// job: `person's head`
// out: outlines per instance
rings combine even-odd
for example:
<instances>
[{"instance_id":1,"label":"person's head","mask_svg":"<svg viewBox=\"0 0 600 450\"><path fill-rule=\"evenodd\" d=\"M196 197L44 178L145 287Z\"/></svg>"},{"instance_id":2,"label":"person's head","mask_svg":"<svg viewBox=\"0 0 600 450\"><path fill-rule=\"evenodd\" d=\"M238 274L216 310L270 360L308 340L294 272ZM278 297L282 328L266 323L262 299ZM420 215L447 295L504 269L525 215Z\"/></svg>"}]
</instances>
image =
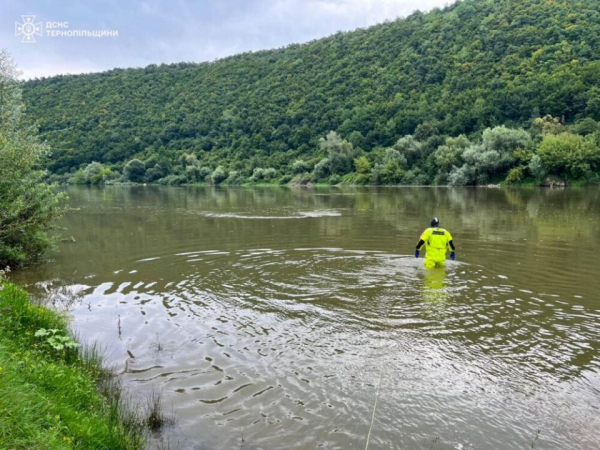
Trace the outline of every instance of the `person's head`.
<instances>
[{"instance_id":1,"label":"person's head","mask_svg":"<svg viewBox=\"0 0 600 450\"><path fill-rule=\"evenodd\" d=\"M439 227L439 219L436 217L434 217L431 221L431 227Z\"/></svg>"}]
</instances>

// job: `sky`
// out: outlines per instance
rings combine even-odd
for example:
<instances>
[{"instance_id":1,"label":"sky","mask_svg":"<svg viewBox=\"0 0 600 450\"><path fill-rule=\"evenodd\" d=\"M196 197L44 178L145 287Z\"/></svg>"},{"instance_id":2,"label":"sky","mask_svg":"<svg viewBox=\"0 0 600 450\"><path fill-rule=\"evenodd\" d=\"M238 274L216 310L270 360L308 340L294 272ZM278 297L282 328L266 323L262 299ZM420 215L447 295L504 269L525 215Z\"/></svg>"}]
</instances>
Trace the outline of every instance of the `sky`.
<instances>
[{"instance_id":1,"label":"sky","mask_svg":"<svg viewBox=\"0 0 600 450\"><path fill-rule=\"evenodd\" d=\"M426 11L449 4L452 0L79 0L1 0L0 5L0 48L8 49L22 73L23 79L69 73L75 74L107 70L117 67L143 67L151 64L210 61L243 52L277 48L293 43L301 43L330 35L338 31L349 31L406 16L417 10ZM87 37L77 32L92 33L103 31L112 35Z\"/></svg>"}]
</instances>

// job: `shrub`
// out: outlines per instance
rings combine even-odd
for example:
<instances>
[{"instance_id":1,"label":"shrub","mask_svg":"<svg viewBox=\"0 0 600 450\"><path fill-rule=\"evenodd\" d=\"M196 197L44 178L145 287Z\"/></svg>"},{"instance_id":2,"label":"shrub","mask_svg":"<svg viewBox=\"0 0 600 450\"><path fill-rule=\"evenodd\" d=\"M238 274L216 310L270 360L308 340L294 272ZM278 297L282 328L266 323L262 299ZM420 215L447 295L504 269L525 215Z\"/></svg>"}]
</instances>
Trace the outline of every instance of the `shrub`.
<instances>
[{"instance_id":1,"label":"shrub","mask_svg":"<svg viewBox=\"0 0 600 450\"><path fill-rule=\"evenodd\" d=\"M475 179L474 172L472 168L466 164L462 166L453 168L449 175L448 180L449 184L455 186L465 186L473 183L474 178Z\"/></svg>"},{"instance_id":2,"label":"shrub","mask_svg":"<svg viewBox=\"0 0 600 450\"><path fill-rule=\"evenodd\" d=\"M291 182L293 177L289 174L285 174L278 180L279 184L283 185L287 184Z\"/></svg>"},{"instance_id":3,"label":"shrub","mask_svg":"<svg viewBox=\"0 0 600 450\"><path fill-rule=\"evenodd\" d=\"M211 176L211 182L215 185L217 185L221 183L227 179L227 173L223 167L222 166L218 166L213 172Z\"/></svg>"},{"instance_id":4,"label":"shrub","mask_svg":"<svg viewBox=\"0 0 600 450\"><path fill-rule=\"evenodd\" d=\"M310 171L309 164L302 160L296 160L292 165L292 173L295 174L300 174L305 173Z\"/></svg>"},{"instance_id":5,"label":"shrub","mask_svg":"<svg viewBox=\"0 0 600 450\"><path fill-rule=\"evenodd\" d=\"M541 158L538 154L534 154L531 159L528 166L529 170L535 179L539 181L545 178L547 174L547 172L544 166Z\"/></svg>"},{"instance_id":6,"label":"shrub","mask_svg":"<svg viewBox=\"0 0 600 450\"><path fill-rule=\"evenodd\" d=\"M292 184L299 185L305 185L313 182L313 178L312 174L308 173L304 173L302 174L296 175L291 181Z\"/></svg>"},{"instance_id":7,"label":"shrub","mask_svg":"<svg viewBox=\"0 0 600 450\"><path fill-rule=\"evenodd\" d=\"M321 180L327 178L331 173L331 166L329 158L323 158L316 164L313 170L313 176L316 181Z\"/></svg>"},{"instance_id":8,"label":"shrub","mask_svg":"<svg viewBox=\"0 0 600 450\"><path fill-rule=\"evenodd\" d=\"M443 172L449 172L452 168L452 167L460 165L462 154L471 144L469 140L463 134L456 138L447 138L444 145L440 146L434 153L434 157L435 165Z\"/></svg>"},{"instance_id":9,"label":"shrub","mask_svg":"<svg viewBox=\"0 0 600 450\"><path fill-rule=\"evenodd\" d=\"M333 185L339 184L341 181L341 176L337 174L334 174L329 177L329 183Z\"/></svg>"},{"instance_id":10,"label":"shrub","mask_svg":"<svg viewBox=\"0 0 600 450\"><path fill-rule=\"evenodd\" d=\"M186 176L172 174L157 180L158 184L172 186L177 186L182 184L186 182L187 180Z\"/></svg>"},{"instance_id":11,"label":"shrub","mask_svg":"<svg viewBox=\"0 0 600 450\"><path fill-rule=\"evenodd\" d=\"M23 116L24 107L21 98L21 90L16 78L16 70L12 61L6 52L0 51L0 124L0 267L10 266L16 268L39 260L51 243L47 233L53 220L62 213L66 196L55 192L55 187L43 182L44 173L40 169L42 160L48 153L48 147L39 140L36 128L30 125Z\"/></svg>"},{"instance_id":12,"label":"shrub","mask_svg":"<svg viewBox=\"0 0 600 450\"><path fill-rule=\"evenodd\" d=\"M392 148L398 152L404 157L407 162L413 163L421 156L423 148L422 144L418 141L411 135L407 135L399 139L396 143Z\"/></svg>"},{"instance_id":13,"label":"shrub","mask_svg":"<svg viewBox=\"0 0 600 450\"><path fill-rule=\"evenodd\" d=\"M71 184L80 185L85 184L84 170L82 169L78 169L72 176L69 180L68 182Z\"/></svg>"},{"instance_id":14,"label":"shrub","mask_svg":"<svg viewBox=\"0 0 600 450\"><path fill-rule=\"evenodd\" d=\"M489 151L493 150L498 152L501 154L512 154L515 150L529 146L531 142L531 137L524 129L511 129L504 126L490 128L484 130L482 138L484 148Z\"/></svg>"},{"instance_id":15,"label":"shrub","mask_svg":"<svg viewBox=\"0 0 600 450\"><path fill-rule=\"evenodd\" d=\"M562 133L558 135L545 135L538 148L537 152L544 166L550 174L557 176L564 179L575 179L589 176L600 168L600 149L592 137L584 137L568 133Z\"/></svg>"},{"instance_id":16,"label":"shrub","mask_svg":"<svg viewBox=\"0 0 600 450\"><path fill-rule=\"evenodd\" d=\"M275 179L277 176L277 171L273 168L261 168L259 167L254 169L251 177L251 181L255 182L262 181L269 181Z\"/></svg>"},{"instance_id":17,"label":"shrub","mask_svg":"<svg viewBox=\"0 0 600 450\"><path fill-rule=\"evenodd\" d=\"M91 162L83 171L83 182L90 185L103 184L110 178L111 172L110 168L105 168L101 163L95 162Z\"/></svg>"},{"instance_id":18,"label":"shrub","mask_svg":"<svg viewBox=\"0 0 600 450\"><path fill-rule=\"evenodd\" d=\"M136 183L141 183L145 182L146 166L141 160L137 159L133 159L125 165L123 170L123 174L126 180Z\"/></svg>"},{"instance_id":19,"label":"shrub","mask_svg":"<svg viewBox=\"0 0 600 450\"><path fill-rule=\"evenodd\" d=\"M238 185L243 183L243 177L240 172L236 171L231 171L228 176L225 182L230 185Z\"/></svg>"},{"instance_id":20,"label":"shrub","mask_svg":"<svg viewBox=\"0 0 600 450\"><path fill-rule=\"evenodd\" d=\"M506 178L506 182L513 183L521 181L524 177L525 166L519 166L511 169L508 174Z\"/></svg>"},{"instance_id":21,"label":"shrub","mask_svg":"<svg viewBox=\"0 0 600 450\"><path fill-rule=\"evenodd\" d=\"M328 169L331 174L337 174L342 175L352 171L352 164L356 153L351 143L342 139L335 131L330 131L325 138L320 138L320 148L322 152L327 152L329 161ZM321 176L318 178L324 178L328 175Z\"/></svg>"},{"instance_id":22,"label":"shrub","mask_svg":"<svg viewBox=\"0 0 600 450\"><path fill-rule=\"evenodd\" d=\"M354 165L358 174L365 175L370 173L372 168L371 169L371 164L367 157L363 155L363 156L359 157L354 160Z\"/></svg>"}]
</instances>

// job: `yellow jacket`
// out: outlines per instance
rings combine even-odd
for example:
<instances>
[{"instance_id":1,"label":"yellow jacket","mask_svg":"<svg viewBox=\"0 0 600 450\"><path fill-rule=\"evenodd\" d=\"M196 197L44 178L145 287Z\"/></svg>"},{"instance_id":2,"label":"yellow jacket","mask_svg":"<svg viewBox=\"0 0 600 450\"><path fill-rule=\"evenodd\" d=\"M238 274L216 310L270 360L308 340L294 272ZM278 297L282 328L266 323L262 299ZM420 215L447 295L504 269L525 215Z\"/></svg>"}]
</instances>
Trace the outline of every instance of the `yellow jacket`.
<instances>
[{"instance_id":1,"label":"yellow jacket","mask_svg":"<svg viewBox=\"0 0 600 450\"><path fill-rule=\"evenodd\" d=\"M442 228L436 227L427 229L421 234L420 240L424 242L426 247L426 259L436 262L442 262L446 260L446 254L449 244L453 239L450 232Z\"/></svg>"}]
</instances>

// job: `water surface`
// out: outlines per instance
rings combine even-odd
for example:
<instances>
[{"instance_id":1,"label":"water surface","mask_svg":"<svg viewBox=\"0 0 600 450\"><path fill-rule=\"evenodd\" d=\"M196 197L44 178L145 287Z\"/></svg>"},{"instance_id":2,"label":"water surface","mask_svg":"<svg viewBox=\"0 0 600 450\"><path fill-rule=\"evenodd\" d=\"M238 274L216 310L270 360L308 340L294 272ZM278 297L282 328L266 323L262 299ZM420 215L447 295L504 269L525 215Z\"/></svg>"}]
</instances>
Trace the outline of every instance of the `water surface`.
<instances>
[{"instance_id":1,"label":"water surface","mask_svg":"<svg viewBox=\"0 0 600 450\"><path fill-rule=\"evenodd\" d=\"M447 189L276 189L159 188L141 187L70 188L73 209L61 221L64 238L52 262L13 274L13 279L41 297L70 310L82 338L101 342L125 382L139 393L160 388L179 421L171 441L181 448L214 449L364 449L377 395L370 449L587 449L600 448L600 277L596 259L600 251L600 195L598 191ZM459 261L448 263L446 270L427 271L412 255L419 236L435 214L454 235Z\"/></svg>"}]
</instances>

